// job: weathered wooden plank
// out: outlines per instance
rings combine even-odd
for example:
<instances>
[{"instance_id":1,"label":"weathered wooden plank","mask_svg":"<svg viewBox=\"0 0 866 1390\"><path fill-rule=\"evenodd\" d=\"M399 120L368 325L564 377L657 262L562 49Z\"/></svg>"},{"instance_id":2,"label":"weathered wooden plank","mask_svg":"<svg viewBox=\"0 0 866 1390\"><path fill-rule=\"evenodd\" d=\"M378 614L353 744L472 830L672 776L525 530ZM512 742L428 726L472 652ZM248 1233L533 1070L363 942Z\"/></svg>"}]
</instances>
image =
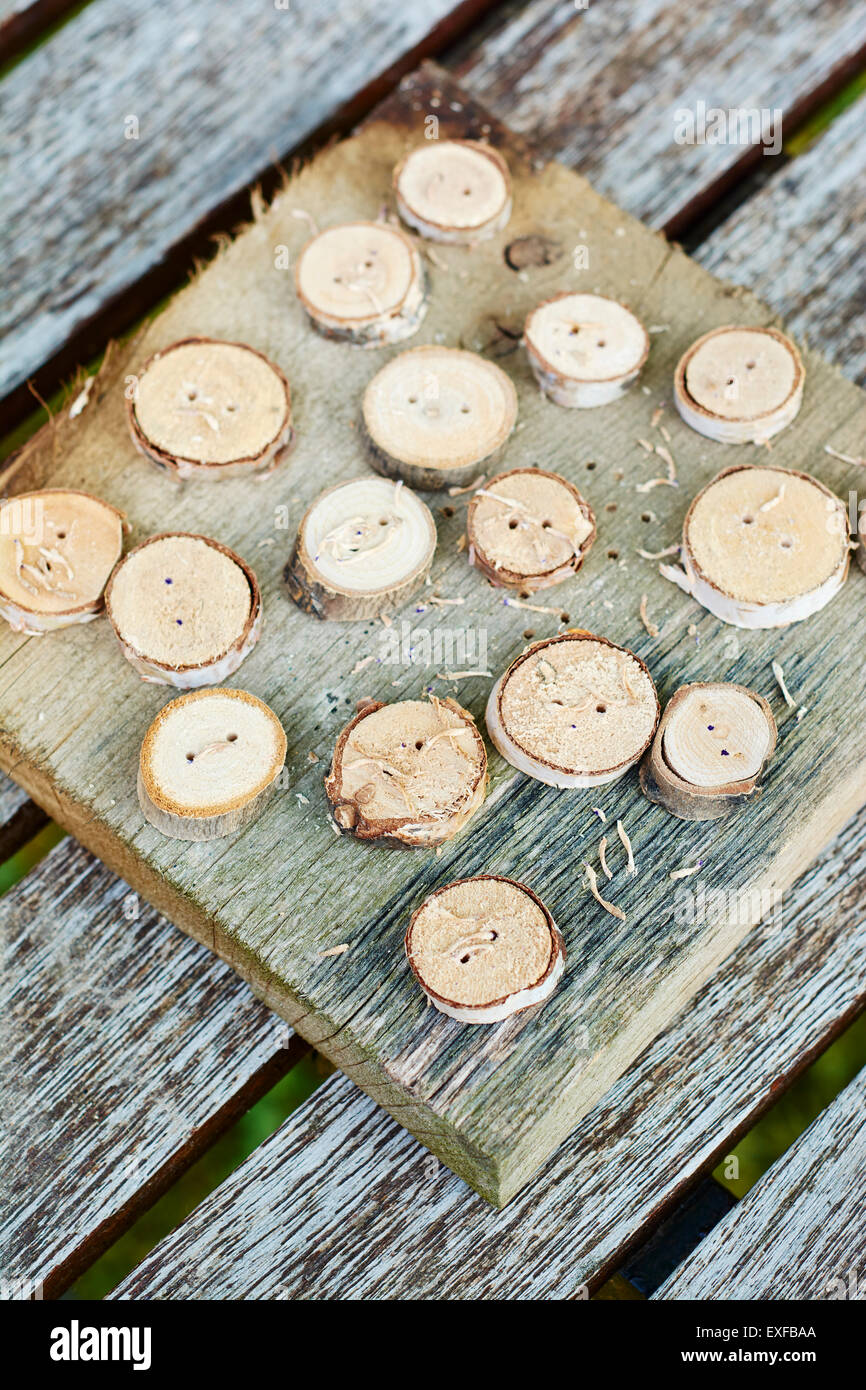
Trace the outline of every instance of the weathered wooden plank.
<instances>
[{"instance_id":1,"label":"weathered wooden plank","mask_svg":"<svg viewBox=\"0 0 866 1390\"><path fill-rule=\"evenodd\" d=\"M866 1074L864 1070L799 1138L652 1296L660 1300L775 1300L866 1299L866 1187L861 1179L866 1163Z\"/></svg>"},{"instance_id":2,"label":"weathered wooden plank","mask_svg":"<svg viewBox=\"0 0 866 1390\"><path fill-rule=\"evenodd\" d=\"M502 1212L493 1212L343 1078L335 1075L224 1183L119 1286L115 1297L287 1298L546 1298L575 1296L584 1282L593 1288L622 1263L623 1253L735 1142L814 1054L822 1049L866 998L866 952L862 884L866 878L866 817L863 811L846 829L840 841L787 897L776 921L756 927L690 1006L617 1083L522 1193Z\"/></svg>"},{"instance_id":3,"label":"weathered wooden plank","mask_svg":"<svg viewBox=\"0 0 866 1390\"><path fill-rule=\"evenodd\" d=\"M582 9L553 0L533 0L476 46L470 39L456 65L455 76L513 128L590 179L597 188L633 214L675 236L751 165L768 162L756 147L734 144L678 144L675 139L677 109L694 109L699 100L708 108L755 108L781 111L783 132L862 64L866 41L866 11L851 0L767 0L758 13L748 0L695 5L689 0L603 0Z\"/></svg>"},{"instance_id":4,"label":"weathered wooden plank","mask_svg":"<svg viewBox=\"0 0 866 1390\"><path fill-rule=\"evenodd\" d=\"M570 255L521 279L505 267L502 237L470 252L446 248L432 267L433 303L419 339L490 345L496 321L520 324L529 307L559 285L587 286L626 295L655 333L645 385L613 409L586 413L576 444L573 419L540 398L520 353L502 359L518 388L522 425L508 456L512 463L550 461L585 488L602 522L601 537L579 577L556 594L581 625L628 643L647 659L665 695L685 679L728 677L775 695L769 661L778 656L806 704L822 697L806 722L783 718L779 753L764 797L735 825L677 827L640 797L633 778L605 794L600 804L625 819L642 867L639 879L614 885L629 922L616 930L580 887L580 861L596 852L595 797L540 788L493 761L493 795L483 816L438 858L380 854L330 834L320 778L336 733L360 695L418 695L441 668L375 662L384 650L372 626L317 628L285 600L280 577L289 541L276 506L288 505L291 526L319 487L365 467L353 426L361 391L374 368L368 356L311 337L273 259L275 245L297 249L306 233L293 214L299 206L324 222L379 211L393 164L435 109L445 133L491 125L461 89L428 71L405 88L360 136L326 152L151 326L145 339L114 357L85 414L37 440L10 471L14 488L49 477L83 481L131 514L137 536L172 525L214 533L256 563L269 627L238 681L273 705L289 730L288 786L239 841L179 849L142 824L133 788L139 738L167 693L135 683L102 624L36 641L0 636L1 756L58 818L186 928L223 954L308 1038L481 1190L500 1202L514 1192L745 934L765 894L784 889L866 795L866 733L857 711L866 655L853 637L863 604L860 573L816 622L780 635L732 632L693 607L633 553L639 543L656 548L676 538L688 499L732 454L669 421L681 487L655 491L651 511L634 485L651 473L634 441L647 433L681 350L702 330L719 321L766 321L769 312L747 294L730 291L558 166L532 167L515 141L495 128L515 171L517 210L506 237L543 229L568 250L586 240L590 277L574 269ZM293 460L266 491L256 482L178 493L134 457L126 434L121 384L151 350L192 330L251 341L286 367L296 391L299 441ZM551 905L572 949L564 987L540 1014L480 1033L426 1011L402 958L400 939L408 910L436 884L483 868L525 876ZM809 466L845 495L857 471L821 453L824 442L851 453L865 418L862 393L808 352L809 387L798 423L773 445L776 462ZM455 549L463 518L442 516L435 580L442 593L467 600L459 617L487 639L489 668L499 670L522 646L527 616L504 606ZM745 896L695 922L677 922L669 872L701 856L706 887ZM663 631L657 640L644 633L636 611L642 588ZM480 718L487 688L479 681L460 686L461 697ZM429 632L442 626L440 610L411 614L411 625ZM556 630L559 614L531 614L538 635ZM347 954L322 960L318 952L339 940L352 943Z\"/></svg>"},{"instance_id":5,"label":"weathered wooden plank","mask_svg":"<svg viewBox=\"0 0 866 1390\"><path fill-rule=\"evenodd\" d=\"M4 268L4 306L0 315L0 400L16 392L0 423L34 404L23 384L50 360L51 372L36 381L50 385L103 347L106 338L147 310L159 295L183 280L191 262L189 238L198 232L195 249L210 249L207 228L231 226L249 215L248 186L317 133L352 122L425 53L437 52L485 9L488 0L418 0L410 5L383 4L373 0L323 7L314 0L295 0L289 5L246 0L210 7L193 0L158 0L133 8L121 0L94 0L68 26L22 61L4 80L0 127L0 170L9 235ZM146 291L130 296L130 289L156 269ZM125 295L121 313L112 310Z\"/></svg>"},{"instance_id":6,"label":"weathered wooden plank","mask_svg":"<svg viewBox=\"0 0 866 1390\"><path fill-rule=\"evenodd\" d=\"M866 379L866 328L863 310L866 296L866 96L839 117L815 145L787 167L718 228L697 251L697 259L713 273L737 281L747 279L750 287L784 315L793 331L814 345L832 344L831 354L848 376L862 384Z\"/></svg>"},{"instance_id":7,"label":"weathered wooden plank","mask_svg":"<svg viewBox=\"0 0 866 1390\"><path fill-rule=\"evenodd\" d=\"M47 816L27 795L21 788L0 774L0 864L17 851L46 824Z\"/></svg>"},{"instance_id":8,"label":"weathered wooden plank","mask_svg":"<svg viewBox=\"0 0 866 1390\"><path fill-rule=\"evenodd\" d=\"M41 1285L45 1297L57 1295L190 1165L208 1145L296 1061L303 1046L224 964L176 930L78 846L67 839L0 901L3 964L0 1004L3 1056L2 1224L0 1243L3 1282L24 1291Z\"/></svg>"}]
</instances>

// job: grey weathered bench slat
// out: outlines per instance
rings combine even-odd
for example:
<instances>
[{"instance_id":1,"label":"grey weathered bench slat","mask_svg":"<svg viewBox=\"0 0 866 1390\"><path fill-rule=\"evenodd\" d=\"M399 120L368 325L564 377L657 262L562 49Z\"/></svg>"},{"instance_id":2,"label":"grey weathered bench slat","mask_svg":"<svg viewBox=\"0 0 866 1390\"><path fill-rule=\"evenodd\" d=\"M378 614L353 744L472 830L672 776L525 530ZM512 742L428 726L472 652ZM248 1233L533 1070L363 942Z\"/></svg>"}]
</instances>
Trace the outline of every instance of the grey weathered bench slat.
<instances>
[{"instance_id":1,"label":"grey weathered bench slat","mask_svg":"<svg viewBox=\"0 0 866 1390\"><path fill-rule=\"evenodd\" d=\"M622 1261L623 1254L756 1118L801 1067L834 1036L866 996L866 945L858 880L866 877L866 816L863 811L809 877L792 891L778 922L758 926L699 995L698 999L615 1085L535 1178L504 1210L497 1213L436 1161L343 1076L332 1077L117 1288L116 1297L270 1298L277 1297L569 1297L586 1281L596 1284Z\"/></svg>"},{"instance_id":2,"label":"grey weathered bench slat","mask_svg":"<svg viewBox=\"0 0 866 1390\"><path fill-rule=\"evenodd\" d=\"M866 44L866 10L855 2L829 5L823 0L765 0L759 18L748 0L697 6L690 0L600 0L581 12L557 0L535 0L461 59L454 75L513 129L542 145L546 152L579 169L600 190L630 212L674 235L753 163L770 164L755 148L732 143L683 146L675 142L675 112L703 100L707 107L782 109L784 130L860 63Z\"/></svg>"},{"instance_id":3,"label":"grey weathered bench slat","mask_svg":"<svg viewBox=\"0 0 866 1390\"><path fill-rule=\"evenodd\" d=\"M73 841L66 840L0 900L0 938L4 950L0 1010L4 1064L3 1206L0 1245L3 1280L43 1282L46 1297L58 1294L251 1104L296 1061L304 1047L222 962L176 930Z\"/></svg>"},{"instance_id":4,"label":"grey weathered bench slat","mask_svg":"<svg viewBox=\"0 0 866 1390\"><path fill-rule=\"evenodd\" d=\"M384 82L445 41L484 7L484 0L416 0L410 5L385 5L373 0L323 7L314 0L294 0L284 7L250 0L208 7L197 0L157 0L132 8L122 0L94 0L63 31L30 54L3 82L3 113L0 124L5 211L11 232L5 258L5 306L0 318L0 400L16 389L62 350L63 372L104 344L106 322L86 340L75 336L152 270L209 217L273 165L337 117L368 106ZM128 306L125 322L151 304L158 291L151 287L148 297ZM230 212L232 221L248 215L248 200ZM174 283L183 273L184 261L174 267Z\"/></svg>"},{"instance_id":5,"label":"grey weathered bench slat","mask_svg":"<svg viewBox=\"0 0 866 1390\"><path fill-rule=\"evenodd\" d=\"M47 818L44 812L28 798L27 794L13 782L0 773L0 864L16 852L46 824Z\"/></svg>"},{"instance_id":6,"label":"grey weathered bench slat","mask_svg":"<svg viewBox=\"0 0 866 1390\"><path fill-rule=\"evenodd\" d=\"M865 1069L798 1139L652 1296L660 1300L866 1299L866 1128L866 1073Z\"/></svg>"}]
</instances>

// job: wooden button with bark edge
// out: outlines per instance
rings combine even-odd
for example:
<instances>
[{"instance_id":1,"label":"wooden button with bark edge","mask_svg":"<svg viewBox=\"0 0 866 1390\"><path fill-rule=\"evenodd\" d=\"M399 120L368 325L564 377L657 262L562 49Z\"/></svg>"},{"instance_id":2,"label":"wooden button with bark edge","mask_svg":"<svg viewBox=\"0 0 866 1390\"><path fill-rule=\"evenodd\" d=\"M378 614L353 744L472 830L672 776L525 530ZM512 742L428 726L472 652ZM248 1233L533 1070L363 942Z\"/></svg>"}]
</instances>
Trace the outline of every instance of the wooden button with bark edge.
<instances>
[{"instance_id":1,"label":"wooden button with bark edge","mask_svg":"<svg viewBox=\"0 0 866 1390\"><path fill-rule=\"evenodd\" d=\"M77 490L49 489L17 495L0 502L0 615L15 631L36 635L92 620L103 610L105 585L123 549L124 515L96 497Z\"/></svg>"},{"instance_id":2,"label":"wooden button with bark edge","mask_svg":"<svg viewBox=\"0 0 866 1390\"><path fill-rule=\"evenodd\" d=\"M539 469L525 468L498 474L472 495L467 514L468 559L496 586L509 586L531 593L561 582L579 570L596 536L595 516L590 506L573 485L559 475Z\"/></svg>"},{"instance_id":3,"label":"wooden button with bark edge","mask_svg":"<svg viewBox=\"0 0 866 1390\"><path fill-rule=\"evenodd\" d=\"M372 701L364 706L339 735L325 786L337 826L361 839L387 841L412 847L436 846L453 837L482 804L486 793L487 762L484 744L470 714L453 700L431 697L429 701L411 700L390 704Z\"/></svg>"},{"instance_id":4,"label":"wooden button with bark edge","mask_svg":"<svg viewBox=\"0 0 866 1390\"><path fill-rule=\"evenodd\" d=\"M436 530L431 511L408 488L379 478L365 477L331 487L317 498L301 520L294 549L284 573L291 597L303 610L319 618L343 621L370 619L396 609L423 585L435 554Z\"/></svg>"},{"instance_id":5,"label":"wooden button with bark edge","mask_svg":"<svg viewBox=\"0 0 866 1390\"><path fill-rule=\"evenodd\" d=\"M506 162L496 150L480 142L468 140L430 141L410 151L394 172L394 185L397 207L402 219L425 238L451 244L468 244L488 239L504 228L510 217L512 206L511 182Z\"/></svg>"},{"instance_id":6,"label":"wooden button with bark edge","mask_svg":"<svg viewBox=\"0 0 866 1390\"><path fill-rule=\"evenodd\" d=\"M167 704L154 719L142 743L137 787L140 806L146 819L166 837L203 842L235 833L257 817L272 794L284 762L287 743L280 721L269 707L248 692L232 689L190 691Z\"/></svg>"},{"instance_id":7,"label":"wooden button with bark edge","mask_svg":"<svg viewBox=\"0 0 866 1390\"><path fill-rule=\"evenodd\" d=\"M201 337L182 340L154 354L139 372L132 397L127 400L128 421L134 445L148 459L182 479L219 480L240 475L269 473L283 460L293 440L289 383L280 369L259 352L247 345Z\"/></svg>"},{"instance_id":8,"label":"wooden button with bark edge","mask_svg":"<svg viewBox=\"0 0 866 1390\"><path fill-rule=\"evenodd\" d=\"M387 363L372 379L363 395L362 418L364 435L373 467L387 476L400 478L410 485L425 491L470 484L497 464L517 421L517 393L509 377L496 365L466 350L424 345L404 352Z\"/></svg>"},{"instance_id":9,"label":"wooden button with bark edge","mask_svg":"<svg viewBox=\"0 0 866 1390\"><path fill-rule=\"evenodd\" d=\"M594 408L615 401L636 381L649 353L649 337L642 323L620 302L604 296L566 291L541 304L529 314L525 324L524 338L531 367L541 388L556 404L569 408Z\"/></svg>"},{"instance_id":10,"label":"wooden button with bark edge","mask_svg":"<svg viewBox=\"0 0 866 1390\"><path fill-rule=\"evenodd\" d=\"M848 518L844 504L818 480L805 473L787 469L744 465L725 469L696 496L686 515L683 533L682 561L686 576L681 585L699 602L722 621L744 628L780 628L807 618L824 607L843 585L849 568Z\"/></svg>"},{"instance_id":11,"label":"wooden button with bark edge","mask_svg":"<svg viewBox=\"0 0 866 1390\"><path fill-rule=\"evenodd\" d=\"M106 609L124 655L145 681L188 689L221 683L234 673L253 648L260 635L262 620L260 590L253 570L233 550L207 537L186 533L167 533L150 537L127 554L115 570L106 592Z\"/></svg>"},{"instance_id":12,"label":"wooden button with bark edge","mask_svg":"<svg viewBox=\"0 0 866 1390\"><path fill-rule=\"evenodd\" d=\"M315 235L302 249L296 266L295 283L297 296L311 323L323 335L370 349L405 340L417 331L426 312L426 277L418 250L402 231L386 223L356 222L331 227Z\"/></svg>"},{"instance_id":13,"label":"wooden button with bark edge","mask_svg":"<svg viewBox=\"0 0 866 1390\"><path fill-rule=\"evenodd\" d=\"M422 989L437 1009L462 1023L493 1024L546 1001L554 992L563 972L566 954L563 940L546 905L525 885L503 876L484 874L451 883L433 892L412 915L405 937L406 958Z\"/></svg>"},{"instance_id":14,"label":"wooden button with bark edge","mask_svg":"<svg viewBox=\"0 0 866 1390\"><path fill-rule=\"evenodd\" d=\"M682 418L694 430L716 441L729 444L766 442L790 424L799 412L806 373L799 352L791 340L774 328L723 326L703 335L688 349L676 368L674 382L675 403Z\"/></svg>"},{"instance_id":15,"label":"wooden button with bark edge","mask_svg":"<svg viewBox=\"0 0 866 1390\"><path fill-rule=\"evenodd\" d=\"M642 757L653 738L660 714L656 689L646 665L633 652L584 631L573 631L532 644L495 683L487 703L486 720L491 740L505 759L517 769L546 784L567 788L594 786L617 780Z\"/></svg>"},{"instance_id":16,"label":"wooden button with bark edge","mask_svg":"<svg viewBox=\"0 0 866 1390\"><path fill-rule=\"evenodd\" d=\"M680 687L668 702L651 748L641 762L640 781L645 795L682 820L719 820L733 813L759 791L761 776L775 749L777 732L771 709L765 698L744 686L725 682L701 682Z\"/></svg>"}]
</instances>

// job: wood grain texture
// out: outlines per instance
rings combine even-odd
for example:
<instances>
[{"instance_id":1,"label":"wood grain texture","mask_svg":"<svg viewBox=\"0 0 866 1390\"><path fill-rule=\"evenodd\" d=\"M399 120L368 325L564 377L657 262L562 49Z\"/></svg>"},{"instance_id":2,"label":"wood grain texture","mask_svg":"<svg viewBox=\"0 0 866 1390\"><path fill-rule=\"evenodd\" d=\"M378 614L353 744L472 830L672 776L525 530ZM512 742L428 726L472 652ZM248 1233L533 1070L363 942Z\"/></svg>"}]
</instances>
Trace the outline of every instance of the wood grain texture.
<instances>
[{"instance_id":1,"label":"wood grain texture","mask_svg":"<svg viewBox=\"0 0 866 1390\"><path fill-rule=\"evenodd\" d=\"M117 301L151 271L159 271L178 248L222 207L224 227L250 215L245 189L269 168L340 117L352 121L425 52L435 51L485 8L485 0L420 0L401 6L362 0L323 8L316 0L294 0L284 6L253 0L210 6L198 0L160 0L131 8L121 0L93 0L69 25L23 60L3 81L0 123L0 167L9 237L6 253L4 309L0 313L0 400L18 388L17 401L32 404L21 385L74 338L76 349L57 360L53 380L102 348L107 334L125 326L183 277L190 262L188 250L171 272L116 314Z\"/></svg>"},{"instance_id":2,"label":"wood grain texture","mask_svg":"<svg viewBox=\"0 0 866 1390\"><path fill-rule=\"evenodd\" d=\"M0 900L3 963L0 1011L4 1060L2 1166L3 1213L0 1245L3 1280L42 1283L45 1297L56 1296L188 1167L206 1147L296 1061L302 1046L230 970L199 945L185 938L87 853L68 839Z\"/></svg>"},{"instance_id":3,"label":"wood grain texture","mask_svg":"<svg viewBox=\"0 0 866 1390\"><path fill-rule=\"evenodd\" d=\"M435 109L444 133L478 134L493 125L465 94L429 69L404 87L361 135L324 153L129 349L114 355L86 413L42 435L13 465L6 482L17 490L49 477L82 482L131 514L135 538L167 525L215 534L255 565L262 585L267 627L239 682L273 706L289 732L288 786L240 839L181 851L141 822L133 792L139 737L166 696L131 681L103 623L33 641L5 633L0 640L1 759L62 822L181 925L230 961L286 1019L488 1197L501 1202L511 1196L729 953L761 910L760 892L783 891L866 796L866 731L858 715L866 655L855 639L866 579L858 572L818 621L782 634L732 632L695 607L633 552L676 540L689 499L732 455L668 419L681 486L639 495L634 487L657 471L638 448L684 347L714 322L768 322L769 312L747 294L730 289L593 193L579 177L555 165L532 166L519 143L494 127L515 175L516 213L505 235L478 248L437 250L431 311L418 338L483 349L555 288L581 287L624 296L655 332L642 390L579 421L540 398L521 353L500 358L519 389L521 420L507 463L551 466L581 487L603 524L585 569L555 595L575 623L633 647L649 664L665 696L684 680L733 679L774 699L783 735L764 798L729 827L677 827L639 795L634 777L599 794L566 794L529 782L494 758L488 808L439 858L381 854L332 836L320 780L336 735L359 696L400 698L449 689L432 666L382 663L382 632L368 625L317 629L284 598L280 577L294 526L313 494L329 482L365 471L355 426L361 390L376 367L368 355L311 337L274 258L275 245L297 250L307 233L292 213L300 206L324 223L352 215L374 216L387 195L390 168ZM294 383L299 440L293 460L266 485L245 481L180 493L134 458L123 420L122 381L156 348L193 331L246 340L273 356ZM439 883L484 870L522 878L545 899L565 934L570 954L564 985L543 1010L481 1033L425 1011L399 944L409 911ZM773 446L774 462L808 466L843 495L854 483L853 470L822 453L824 442L850 452L866 421L862 393L809 352L810 385L800 418ZM557 630L560 614L529 614L507 607L456 550L463 511L440 521L436 585L442 595L464 597L459 624L484 632L489 669L500 670L518 653L528 621L541 637ZM629 921L616 929L581 884L581 861L597 853L597 804L624 820L637 854L640 876L609 885ZM574 271L568 258L517 277L503 260L505 242L543 229L567 249L586 239L592 272ZM700 922L680 921L671 872L702 857L707 865L699 885L733 894ZM770 671L771 658L782 659L791 685L814 710L807 725L785 716ZM459 686L460 700L481 719L487 682L475 679ZM440 607L402 617L427 634L444 626ZM636 611L642 589L662 634L649 639ZM343 956L321 959L319 951L342 941L352 946Z\"/></svg>"},{"instance_id":4,"label":"wood grain texture","mask_svg":"<svg viewBox=\"0 0 866 1390\"><path fill-rule=\"evenodd\" d=\"M785 168L703 243L696 258L716 275L739 281L747 279L752 289L785 315L791 331L814 345L832 344L831 355L848 377L866 383L866 163L866 96L836 119L815 145Z\"/></svg>"},{"instance_id":5,"label":"wood grain texture","mask_svg":"<svg viewBox=\"0 0 866 1390\"><path fill-rule=\"evenodd\" d=\"M638 217L675 235L752 164L770 162L754 147L731 144L680 145L674 140L676 110L704 101L707 107L782 109L783 130L861 63L866 43L866 12L853 0L767 0L758 13L748 0L695 5L688 0L604 0L580 10L556 0L533 0L476 46L470 40L456 65L455 76L514 129L589 178L598 189Z\"/></svg>"},{"instance_id":6,"label":"wood grain texture","mask_svg":"<svg viewBox=\"0 0 866 1390\"><path fill-rule=\"evenodd\" d=\"M866 1190L861 1178L866 1162L866 1074L864 1070L798 1139L652 1296L660 1300L777 1300L866 1299Z\"/></svg>"},{"instance_id":7,"label":"wood grain texture","mask_svg":"<svg viewBox=\"0 0 866 1390\"><path fill-rule=\"evenodd\" d=\"M866 936L861 885L866 875L866 815L864 811L848 826L837 845L787 897L775 919L755 929L678 1019L618 1082L520 1195L502 1212L494 1212L386 1117L344 1077L334 1076L125 1280L114 1295L123 1298L569 1298L585 1283L594 1288L622 1263L623 1256L733 1143L866 999Z\"/></svg>"},{"instance_id":8,"label":"wood grain texture","mask_svg":"<svg viewBox=\"0 0 866 1390\"><path fill-rule=\"evenodd\" d=\"M47 818L42 810L31 800L21 788L0 774L0 864L16 852L46 824Z\"/></svg>"}]
</instances>

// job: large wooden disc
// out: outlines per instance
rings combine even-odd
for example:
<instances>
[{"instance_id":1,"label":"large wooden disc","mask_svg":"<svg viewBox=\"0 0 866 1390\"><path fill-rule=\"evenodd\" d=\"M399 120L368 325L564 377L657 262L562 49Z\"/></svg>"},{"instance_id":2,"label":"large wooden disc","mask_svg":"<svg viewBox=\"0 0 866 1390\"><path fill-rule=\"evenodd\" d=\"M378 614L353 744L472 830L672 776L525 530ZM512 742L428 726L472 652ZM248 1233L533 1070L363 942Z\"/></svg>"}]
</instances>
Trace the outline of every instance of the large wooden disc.
<instances>
[{"instance_id":1,"label":"large wooden disc","mask_svg":"<svg viewBox=\"0 0 866 1390\"><path fill-rule=\"evenodd\" d=\"M801 405L805 374L803 364L794 342L774 328L724 326L702 336L683 354L675 373L675 401L681 417L695 430L722 443L761 442L774 436L794 419Z\"/></svg>"},{"instance_id":2,"label":"large wooden disc","mask_svg":"<svg viewBox=\"0 0 866 1390\"><path fill-rule=\"evenodd\" d=\"M537 306L527 317L524 336L530 363L542 389L557 403L567 407L590 408L614 401L636 380L649 352L649 339L646 329L631 311L617 301L600 295L564 292Z\"/></svg>"},{"instance_id":3,"label":"large wooden disc","mask_svg":"<svg viewBox=\"0 0 866 1390\"><path fill-rule=\"evenodd\" d=\"M387 223L357 222L336 225L315 235L302 249L295 269L296 292L313 325L322 333L371 347L400 341L417 331L426 310L424 270L418 252L403 232Z\"/></svg>"},{"instance_id":4,"label":"large wooden disc","mask_svg":"<svg viewBox=\"0 0 866 1390\"><path fill-rule=\"evenodd\" d=\"M443 242L464 243L487 239L505 226L511 213L511 187L507 164L498 152L479 142L467 140L440 141L436 140L411 150L395 171L394 182L398 211L405 222L426 237Z\"/></svg>"}]
</instances>

